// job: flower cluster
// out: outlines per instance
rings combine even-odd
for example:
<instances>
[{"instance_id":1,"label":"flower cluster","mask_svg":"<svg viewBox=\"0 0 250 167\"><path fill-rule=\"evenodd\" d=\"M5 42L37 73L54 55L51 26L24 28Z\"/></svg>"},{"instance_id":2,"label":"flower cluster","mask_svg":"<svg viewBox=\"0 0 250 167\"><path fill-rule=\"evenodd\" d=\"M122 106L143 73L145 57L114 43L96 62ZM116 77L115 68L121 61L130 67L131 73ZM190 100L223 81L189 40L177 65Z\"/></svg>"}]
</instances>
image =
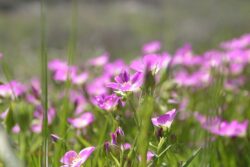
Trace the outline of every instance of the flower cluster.
<instances>
[{"instance_id":1,"label":"flower cluster","mask_svg":"<svg viewBox=\"0 0 250 167\"><path fill-rule=\"evenodd\" d=\"M15 80L7 82L0 82L0 118L7 132L13 137L14 143L21 142L20 155L30 166L40 161L33 156L29 160L29 154L39 155L42 138L43 122L46 121L47 127L53 141L49 145L51 152L56 152L51 166L70 166L79 167L84 164L94 166L153 166L169 166L170 162L175 162L176 166L186 157L186 153L195 147L199 147L201 138L206 141L200 134L195 133L202 128L204 132L209 131L217 143L216 136L223 141L227 137L227 146L233 147L240 153L247 144L242 141L234 145L232 138L242 139L248 137L250 81L250 35L246 34L238 38L224 42L216 49L210 50L197 55L189 44L184 45L172 54L164 50L163 45L160 41L153 41L145 44L141 49L141 56L127 64L121 58L110 62L110 55L106 52L98 56L85 61L85 63L78 65L69 64L65 61L57 59L49 60L48 67L53 84L48 85L48 97L44 98L41 86L41 81L35 77L25 84ZM174 151L178 146L177 140L184 143L183 150ZM218 154L224 149L225 154L227 149L220 147ZM90 161L92 153L97 159ZM43 117L47 108L47 120ZM176 157L172 161L168 161L170 157ZM28 148L26 143L30 143L32 147ZM0 60L5 59L0 53ZM185 149L185 153L177 154ZM74 150L82 150L78 153ZM27 151L27 156L23 153ZM229 166L224 164L219 166Z\"/></svg>"}]
</instances>

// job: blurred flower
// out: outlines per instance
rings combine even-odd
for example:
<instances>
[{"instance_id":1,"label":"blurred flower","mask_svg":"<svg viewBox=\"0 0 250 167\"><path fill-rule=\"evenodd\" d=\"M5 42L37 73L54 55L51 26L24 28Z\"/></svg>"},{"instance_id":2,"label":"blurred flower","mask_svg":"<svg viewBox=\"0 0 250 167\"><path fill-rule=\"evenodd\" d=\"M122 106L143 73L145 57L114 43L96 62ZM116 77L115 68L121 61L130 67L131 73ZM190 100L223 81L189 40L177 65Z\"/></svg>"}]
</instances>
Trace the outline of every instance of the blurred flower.
<instances>
[{"instance_id":1,"label":"blurred flower","mask_svg":"<svg viewBox=\"0 0 250 167\"><path fill-rule=\"evenodd\" d=\"M142 52L145 53L153 53L159 51L161 49L161 45L160 41L155 41L157 40L153 41L152 41L143 45Z\"/></svg>"},{"instance_id":2,"label":"blurred flower","mask_svg":"<svg viewBox=\"0 0 250 167\"><path fill-rule=\"evenodd\" d=\"M130 75L127 70L122 71L119 75L114 78L116 82L111 82L105 85L109 88L110 88L124 92L131 91L135 91L139 89L143 82L143 77L142 73L137 72L131 76Z\"/></svg>"},{"instance_id":3,"label":"blurred flower","mask_svg":"<svg viewBox=\"0 0 250 167\"><path fill-rule=\"evenodd\" d=\"M104 144L104 148L105 152L109 152L110 150L110 142L106 141Z\"/></svg>"},{"instance_id":4,"label":"blurred flower","mask_svg":"<svg viewBox=\"0 0 250 167\"><path fill-rule=\"evenodd\" d=\"M171 125L175 117L177 112L176 109L173 109L169 111L162 115L161 116L152 118L151 120L154 126L166 128L170 128Z\"/></svg>"},{"instance_id":5,"label":"blurred flower","mask_svg":"<svg viewBox=\"0 0 250 167\"><path fill-rule=\"evenodd\" d=\"M199 121L203 128L214 134L221 136L234 137L243 137L246 135L248 124L248 120L246 120L241 123L235 120L234 120L231 122L224 121L222 120L218 117L211 118L203 116L203 115L196 113L195 115L197 120Z\"/></svg>"},{"instance_id":6,"label":"blurred flower","mask_svg":"<svg viewBox=\"0 0 250 167\"><path fill-rule=\"evenodd\" d=\"M87 106L87 102L85 98L82 94L82 93L78 91L73 91L73 89L70 93L69 98L70 100L73 104L75 108L75 113L76 115L82 113L86 107Z\"/></svg>"},{"instance_id":7,"label":"blurred flower","mask_svg":"<svg viewBox=\"0 0 250 167\"><path fill-rule=\"evenodd\" d=\"M99 107L100 108L107 111L113 110L118 104L120 100L120 97L119 97L114 94L110 94L112 95L103 95L97 96L94 98L93 103Z\"/></svg>"},{"instance_id":8,"label":"blurred flower","mask_svg":"<svg viewBox=\"0 0 250 167\"><path fill-rule=\"evenodd\" d=\"M0 61L3 57L3 54L1 52L0 55Z\"/></svg>"},{"instance_id":9,"label":"blurred flower","mask_svg":"<svg viewBox=\"0 0 250 167\"><path fill-rule=\"evenodd\" d=\"M66 152L62 158L61 158L60 162L63 163L63 167L79 167L83 164L85 163L85 162L95 149L95 147L88 147L80 151L80 153L78 154L74 151L73 150Z\"/></svg>"},{"instance_id":10,"label":"blurred flower","mask_svg":"<svg viewBox=\"0 0 250 167\"><path fill-rule=\"evenodd\" d=\"M72 83L76 85L82 85L87 81L88 77L88 73L86 72L84 72L78 75L72 75Z\"/></svg>"},{"instance_id":11,"label":"blurred flower","mask_svg":"<svg viewBox=\"0 0 250 167\"><path fill-rule=\"evenodd\" d=\"M93 79L92 81L87 84L86 89L89 95L96 96L97 96L108 93L108 90L106 86L105 86L109 81L110 83L110 76L106 74L105 74L103 75L102 75Z\"/></svg>"},{"instance_id":12,"label":"blurred flower","mask_svg":"<svg viewBox=\"0 0 250 167\"><path fill-rule=\"evenodd\" d=\"M61 139L58 135L54 134L49 135L51 136L51 139L53 142L57 142L58 140L62 140Z\"/></svg>"},{"instance_id":13,"label":"blurred flower","mask_svg":"<svg viewBox=\"0 0 250 167\"><path fill-rule=\"evenodd\" d=\"M211 79L210 73L207 71L197 71L191 74L190 74L185 71L179 71L175 76L175 81L179 86L194 87L203 87L210 83Z\"/></svg>"},{"instance_id":14,"label":"blurred flower","mask_svg":"<svg viewBox=\"0 0 250 167\"><path fill-rule=\"evenodd\" d=\"M202 61L202 57L198 56L194 56L192 50L192 48L190 44L185 44L182 48L178 49L175 54L173 60L173 64L176 65L181 65L190 66L199 65Z\"/></svg>"},{"instance_id":15,"label":"blurred flower","mask_svg":"<svg viewBox=\"0 0 250 167\"><path fill-rule=\"evenodd\" d=\"M221 46L222 48L230 50L233 49L243 49L247 47L248 46L250 46L250 34L245 34L238 38L236 38L232 40L227 41L222 43Z\"/></svg>"},{"instance_id":16,"label":"blurred flower","mask_svg":"<svg viewBox=\"0 0 250 167\"><path fill-rule=\"evenodd\" d=\"M57 59L50 61L48 65L49 70L51 70L53 74L53 79L58 82L64 82L68 80L68 79L72 80L75 76L76 78L77 68L74 66L67 66L69 65L65 62Z\"/></svg>"},{"instance_id":17,"label":"blurred flower","mask_svg":"<svg viewBox=\"0 0 250 167\"><path fill-rule=\"evenodd\" d=\"M78 117L76 118L68 118L68 121L73 127L78 128L84 128L90 124L94 121L94 115L90 112L86 112L84 113Z\"/></svg>"},{"instance_id":18,"label":"blurred flower","mask_svg":"<svg viewBox=\"0 0 250 167\"><path fill-rule=\"evenodd\" d=\"M104 66L104 70L105 74L109 74L111 76L117 75L122 72L122 70L126 68L126 66L123 60L119 59L111 63L109 63Z\"/></svg>"},{"instance_id":19,"label":"blurred flower","mask_svg":"<svg viewBox=\"0 0 250 167\"><path fill-rule=\"evenodd\" d=\"M22 84L19 82L15 81L11 81L11 82L4 84L0 85L0 97L11 97L13 99L16 97L18 97L24 94L26 90L26 86Z\"/></svg>"},{"instance_id":20,"label":"blurred flower","mask_svg":"<svg viewBox=\"0 0 250 167\"><path fill-rule=\"evenodd\" d=\"M160 55L156 54L146 54L148 55L144 55L143 57L132 61L130 65L130 68L138 72L144 73L147 70L151 71L155 73L156 73L161 69L163 62L166 58L167 57L161 57Z\"/></svg>"},{"instance_id":21,"label":"blurred flower","mask_svg":"<svg viewBox=\"0 0 250 167\"><path fill-rule=\"evenodd\" d=\"M34 119L32 123L31 128L32 132L36 133L40 133L42 131L42 127L43 113L44 111L42 106L41 105L37 105L35 110L33 114L34 115ZM56 111L54 107L52 107L48 109L48 124L50 125L54 119L56 115Z\"/></svg>"},{"instance_id":22,"label":"blurred flower","mask_svg":"<svg viewBox=\"0 0 250 167\"><path fill-rule=\"evenodd\" d=\"M124 150L129 150L131 148L131 144L127 143L124 143L122 146Z\"/></svg>"},{"instance_id":23,"label":"blurred flower","mask_svg":"<svg viewBox=\"0 0 250 167\"><path fill-rule=\"evenodd\" d=\"M146 157L147 155L147 162L151 161L152 159L155 155L152 151L148 151ZM141 161L141 156L139 156L139 161Z\"/></svg>"},{"instance_id":24,"label":"blurred flower","mask_svg":"<svg viewBox=\"0 0 250 167\"><path fill-rule=\"evenodd\" d=\"M109 54L108 53L104 53L98 57L96 57L92 59L91 58L88 62L88 65L95 66L99 67L97 66L103 66L108 63L109 59Z\"/></svg>"}]
</instances>

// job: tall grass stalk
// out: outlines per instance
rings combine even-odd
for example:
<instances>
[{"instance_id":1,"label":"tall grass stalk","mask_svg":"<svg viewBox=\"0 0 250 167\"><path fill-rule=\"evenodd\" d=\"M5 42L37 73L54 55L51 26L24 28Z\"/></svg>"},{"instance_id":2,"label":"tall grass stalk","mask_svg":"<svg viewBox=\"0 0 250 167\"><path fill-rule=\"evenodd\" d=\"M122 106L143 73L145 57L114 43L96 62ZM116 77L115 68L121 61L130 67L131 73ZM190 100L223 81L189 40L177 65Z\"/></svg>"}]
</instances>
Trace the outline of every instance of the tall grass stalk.
<instances>
[{"instance_id":1,"label":"tall grass stalk","mask_svg":"<svg viewBox=\"0 0 250 167\"><path fill-rule=\"evenodd\" d=\"M47 58L46 41L46 11L45 6L46 0L41 0L40 26L41 30L40 29L41 41L40 51L41 61L41 72L42 92L42 102L44 111L43 114L43 119L42 134L43 138L42 155L42 166L47 167L49 166L49 155L48 157L49 148L48 143L49 145L48 118L48 86L47 67L48 62Z\"/></svg>"}]
</instances>

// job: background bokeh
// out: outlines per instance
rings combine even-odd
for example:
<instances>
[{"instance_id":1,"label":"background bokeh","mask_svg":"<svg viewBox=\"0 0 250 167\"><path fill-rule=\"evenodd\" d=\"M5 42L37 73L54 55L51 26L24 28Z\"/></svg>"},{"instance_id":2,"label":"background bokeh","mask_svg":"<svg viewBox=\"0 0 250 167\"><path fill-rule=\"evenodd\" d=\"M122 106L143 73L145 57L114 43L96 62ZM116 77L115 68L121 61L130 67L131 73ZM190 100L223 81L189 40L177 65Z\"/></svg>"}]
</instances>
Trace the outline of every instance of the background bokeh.
<instances>
[{"instance_id":1,"label":"background bokeh","mask_svg":"<svg viewBox=\"0 0 250 167\"><path fill-rule=\"evenodd\" d=\"M162 41L165 49L172 53L177 48L187 42L192 44L194 49L198 53L216 47L221 41L233 38L241 35L250 31L250 0L209 0L205 1L195 0L138 0L134 1L130 0L78 0L77 5L77 11L72 6L72 1L66 0L47 0L46 20L48 53L50 59L54 57L65 58L67 55L68 46L72 24L72 13L77 12L77 47L76 51L75 62L80 63L85 61L89 56L96 56L105 50L110 53L112 59L118 58L122 58L128 61L133 57L140 55L140 48L143 43L153 40L158 39ZM10 72L15 79L23 79L39 74L40 32L40 6L39 1L31 0L0 0L0 52L4 52L5 60L10 67Z\"/></svg>"}]
</instances>

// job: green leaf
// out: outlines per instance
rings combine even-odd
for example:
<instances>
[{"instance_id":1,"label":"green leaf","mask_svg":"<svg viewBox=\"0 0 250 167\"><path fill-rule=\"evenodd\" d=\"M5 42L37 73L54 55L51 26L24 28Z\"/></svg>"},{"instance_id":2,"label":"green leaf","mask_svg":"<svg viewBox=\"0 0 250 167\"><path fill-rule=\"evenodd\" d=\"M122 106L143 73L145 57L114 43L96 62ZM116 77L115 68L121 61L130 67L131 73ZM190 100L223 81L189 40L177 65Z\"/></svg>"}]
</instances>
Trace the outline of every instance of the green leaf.
<instances>
[{"instance_id":1,"label":"green leaf","mask_svg":"<svg viewBox=\"0 0 250 167\"><path fill-rule=\"evenodd\" d=\"M7 132L11 132L11 131L15 124L15 121L13 113L12 106L10 106L10 107L5 118L4 123L6 127Z\"/></svg>"},{"instance_id":2,"label":"green leaf","mask_svg":"<svg viewBox=\"0 0 250 167\"><path fill-rule=\"evenodd\" d=\"M23 102L18 102L16 103L15 104L15 105L13 109L14 109L14 113L15 119L18 124L19 125L21 130L24 131L28 129L29 129L31 121L31 115L33 108L32 106L27 104Z\"/></svg>"},{"instance_id":3,"label":"green leaf","mask_svg":"<svg viewBox=\"0 0 250 167\"><path fill-rule=\"evenodd\" d=\"M191 157L181 166L183 167L188 167L193 160L199 153L201 150L201 148L198 149L194 152L193 153Z\"/></svg>"}]
</instances>

